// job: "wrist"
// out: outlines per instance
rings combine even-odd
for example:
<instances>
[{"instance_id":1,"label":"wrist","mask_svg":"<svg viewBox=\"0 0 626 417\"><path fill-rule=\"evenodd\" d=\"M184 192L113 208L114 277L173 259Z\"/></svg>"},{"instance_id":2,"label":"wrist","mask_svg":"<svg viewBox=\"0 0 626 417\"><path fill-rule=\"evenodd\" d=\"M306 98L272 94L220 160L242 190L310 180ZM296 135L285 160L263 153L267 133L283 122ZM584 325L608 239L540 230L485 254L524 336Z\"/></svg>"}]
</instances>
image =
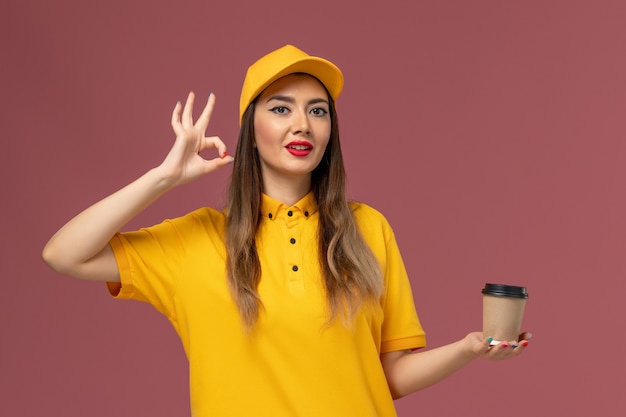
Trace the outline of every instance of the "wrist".
<instances>
[{"instance_id":1,"label":"wrist","mask_svg":"<svg viewBox=\"0 0 626 417\"><path fill-rule=\"evenodd\" d=\"M178 184L177 178L161 166L153 168L146 173L146 176L149 177L151 182L152 182L159 193L164 193L176 187Z\"/></svg>"},{"instance_id":2,"label":"wrist","mask_svg":"<svg viewBox=\"0 0 626 417\"><path fill-rule=\"evenodd\" d=\"M474 332L467 335L459 342L461 346L459 348L462 355L470 360L477 358L483 350L483 340L482 333Z\"/></svg>"}]
</instances>

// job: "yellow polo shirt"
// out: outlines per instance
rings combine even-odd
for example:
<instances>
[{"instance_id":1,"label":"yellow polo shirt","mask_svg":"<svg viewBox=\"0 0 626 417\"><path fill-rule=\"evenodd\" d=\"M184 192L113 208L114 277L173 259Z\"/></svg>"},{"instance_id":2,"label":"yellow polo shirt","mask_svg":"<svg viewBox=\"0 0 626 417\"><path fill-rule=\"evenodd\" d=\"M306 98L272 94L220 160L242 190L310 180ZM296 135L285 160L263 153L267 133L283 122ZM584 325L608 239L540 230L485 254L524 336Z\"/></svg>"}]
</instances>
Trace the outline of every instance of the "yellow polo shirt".
<instances>
[{"instance_id":1,"label":"yellow polo shirt","mask_svg":"<svg viewBox=\"0 0 626 417\"><path fill-rule=\"evenodd\" d=\"M258 290L264 305L254 331L250 335L243 332L238 311L229 291L225 274L224 213L208 208L199 209L182 217L134 232L117 234L111 241L121 276L121 284L108 284L115 297L149 302L169 319L181 339L189 361L191 405L193 417L309 417L390 417L396 414L379 358L381 353L425 346L425 336L416 314L409 282L392 230L383 216L367 205L356 203L351 205L362 234L380 263L385 281L385 292L379 306L361 311L352 327L343 326L340 320L326 327L328 309L319 267L316 236L318 225L317 205L311 193L291 207L263 195L262 219L257 236L257 246L262 269L262 277Z\"/></svg>"}]
</instances>

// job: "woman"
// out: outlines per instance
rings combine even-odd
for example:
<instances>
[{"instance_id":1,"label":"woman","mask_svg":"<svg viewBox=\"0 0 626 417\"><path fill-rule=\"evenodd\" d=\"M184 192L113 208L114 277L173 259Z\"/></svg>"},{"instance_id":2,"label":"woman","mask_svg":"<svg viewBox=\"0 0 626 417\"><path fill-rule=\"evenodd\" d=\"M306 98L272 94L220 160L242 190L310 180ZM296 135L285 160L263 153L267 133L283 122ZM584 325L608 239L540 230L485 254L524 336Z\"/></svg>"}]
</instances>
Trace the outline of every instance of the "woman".
<instances>
[{"instance_id":1,"label":"woman","mask_svg":"<svg viewBox=\"0 0 626 417\"><path fill-rule=\"evenodd\" d=\"M180 337L189 360L192 414L196 416L395 416L393 400L442 380L477 357L504 359L521 354L528 340L511 341L491 347L480 332L471 333L456 343L423 352L414 351L425 346L425 336L415 311L409 282L391 229L382 215L366 205L347 202L335 103L343 86L343 75L335 65L288 45L263 57L248 69L240 100L241 129L235 157L228 156L222 140L204 135L216 100L212 94L196 123L191 119L195 96L190 92L184 107L178 102L171 118L177 141L163 162L134 182L82 212L56 233L44 249L43 258L54 270L76 278L106 281L113 296L148 301L169 319ZM118 233L129 220L167 191L225 166L234 162L227 208L224 212L204 207L185 216L134 232ZM221 156L207 160L199 155L210 148Z\"/></svg>"}]
</instances>

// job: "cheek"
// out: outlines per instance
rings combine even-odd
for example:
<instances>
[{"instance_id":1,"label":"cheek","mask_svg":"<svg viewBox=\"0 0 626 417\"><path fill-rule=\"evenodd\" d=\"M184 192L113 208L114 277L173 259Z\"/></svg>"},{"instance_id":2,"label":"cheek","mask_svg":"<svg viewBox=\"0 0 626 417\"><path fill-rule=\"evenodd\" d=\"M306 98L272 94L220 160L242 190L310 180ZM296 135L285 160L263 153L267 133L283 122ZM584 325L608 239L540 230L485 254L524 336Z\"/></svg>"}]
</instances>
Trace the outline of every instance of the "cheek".
<instances>
[{"instance_id":1,"label":"cheek","mask_svg":"<svg viewBox=\"0 0 626 417\"><path fill-rule=\"evenodd\" d=\"M330 140L330 136L331 130L329 126L328 128L324 129L324 133L320 136L326 139L322 141L319 143L321 144L323 149L326 149Z\"/></svg>"},{"instance_id":2,"label":"cheek","mask_svg":"<svg viewBox=\"0 0 626 417\"><path fill-rule=\"evenodd\" d=\"M255 146L260 147L265 147L270 146L275 143L280 143L279 139L277 139L278 136L276 128L267 123L259 123L255 122Z\"/></svg>"},{"instance_id":3,"label":"cheek","mask_svg":"<svg viewBox=\"0 0 626 417\"><path fill-rule=\"evenodd\" d=\"M263 129L261 129L255 126L254 143L254 148L259 149L259 146L262 150L265 146L264 147L265 140L265 135Z\"/></svg>"}]
</instances>

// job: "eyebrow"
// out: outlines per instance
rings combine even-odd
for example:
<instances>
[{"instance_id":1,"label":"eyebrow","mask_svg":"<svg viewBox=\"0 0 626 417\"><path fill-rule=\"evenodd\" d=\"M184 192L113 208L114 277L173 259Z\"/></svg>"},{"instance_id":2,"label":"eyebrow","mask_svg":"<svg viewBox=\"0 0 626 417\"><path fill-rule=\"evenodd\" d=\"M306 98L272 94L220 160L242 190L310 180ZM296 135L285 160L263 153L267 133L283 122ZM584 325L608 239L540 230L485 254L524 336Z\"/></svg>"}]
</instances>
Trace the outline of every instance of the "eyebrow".
<instances>
[{"instance_id":1,"label":"eyebrow","mask_svg":"<svg viewBox=\"0 0 626 417\"><path fill-rule=\"evenodd\" d=\"M295 103L295 99L293 97L281 95L276 95L268 98L266 102L271 102L269 101L275 100L287 102L293 104ZM319 103L324 103L328 105L328 100L321 98L316 98L309 100L308 105Z\"/></svg>"}]
</instances>

